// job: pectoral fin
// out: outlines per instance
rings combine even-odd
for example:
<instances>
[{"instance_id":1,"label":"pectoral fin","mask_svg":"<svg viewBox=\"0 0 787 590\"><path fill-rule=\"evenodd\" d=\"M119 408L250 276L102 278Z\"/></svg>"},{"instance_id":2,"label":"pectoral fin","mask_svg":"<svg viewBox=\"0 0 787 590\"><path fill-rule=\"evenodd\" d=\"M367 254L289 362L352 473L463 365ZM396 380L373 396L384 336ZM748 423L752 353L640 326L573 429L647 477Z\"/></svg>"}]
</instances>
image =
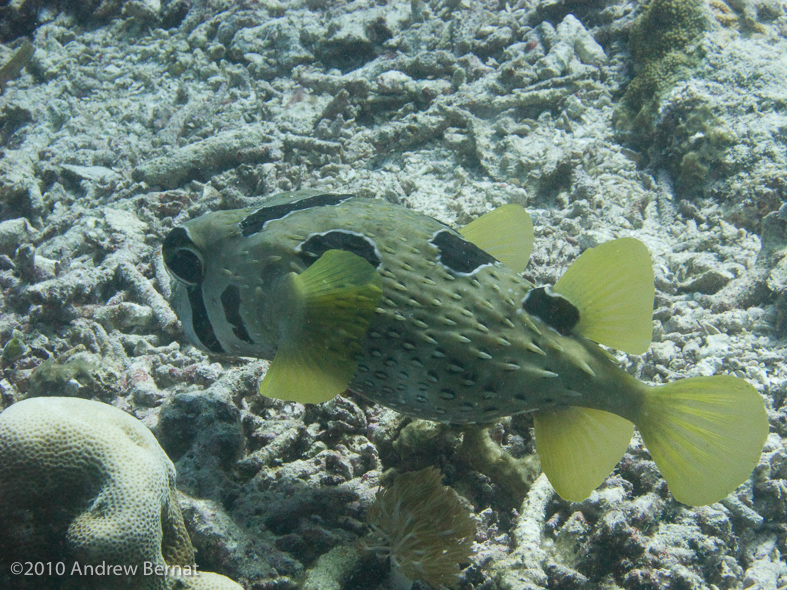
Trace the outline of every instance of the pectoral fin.
<instances>
[{"instance_id":1,"label":"pectoral fin","mask_svg":"<svg viewBox=\"0 0 787 590\"><path fill-rule=\"evenodd\" d=\"M382 294L382 281L375 268L360 256L341 250L328 250L314 264L301 274L292 273L287 277L282 296L281 340L274 359L260 386L260 393L268 397L304 403L319 403L329 400L346 389L356 370L359 351Z\"/></svg>"},{"instance_id":2,"label":"pectoral fin","mask_svg":"<svg viewBox=\"0 0 787 590\"><path fill-rule=\"evenodd\" d=\"M517 273L521 273L527 265L532 249L534 238L533 223L527 211L519 205L513 204L507 204L485 214L468 224L460 230L461 235L467 240L483 250Z\"/></svg>"},{"instance_id":3,"label":"pectoral fin","mask_svg":"<svg viewBox=\"0 0 787 590\"><path fill-rule=\"evenodd\" d=\"M634 424L616 415L589 408L570 407L565 409L534 414L535 424L536 448L541 460L542 469L559 495L568 501L583 501L609 475L625 453L633 433Z\"/></svg>"}]
</instances>

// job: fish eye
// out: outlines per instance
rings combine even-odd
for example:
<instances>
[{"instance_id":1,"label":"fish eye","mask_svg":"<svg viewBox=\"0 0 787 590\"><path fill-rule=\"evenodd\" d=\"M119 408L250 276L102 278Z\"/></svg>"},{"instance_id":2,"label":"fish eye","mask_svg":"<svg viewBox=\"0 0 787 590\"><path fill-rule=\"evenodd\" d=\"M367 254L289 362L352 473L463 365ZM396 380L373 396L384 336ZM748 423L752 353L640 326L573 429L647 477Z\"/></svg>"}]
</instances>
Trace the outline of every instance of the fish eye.
<instances>
[{"instance_id":1,"label":"fish eye","mask_svg":"<svg viewBox=\"0 0 787 590\"><path fill-rule=\"evenodd\" d=\"M204 275L204 266L202 257L189 237L187 231L183 228L175 228L166 237L162 246L162 253L166 267L175 279L188 285L195 285L201 282Z\"/></svg>"}]
</instances>

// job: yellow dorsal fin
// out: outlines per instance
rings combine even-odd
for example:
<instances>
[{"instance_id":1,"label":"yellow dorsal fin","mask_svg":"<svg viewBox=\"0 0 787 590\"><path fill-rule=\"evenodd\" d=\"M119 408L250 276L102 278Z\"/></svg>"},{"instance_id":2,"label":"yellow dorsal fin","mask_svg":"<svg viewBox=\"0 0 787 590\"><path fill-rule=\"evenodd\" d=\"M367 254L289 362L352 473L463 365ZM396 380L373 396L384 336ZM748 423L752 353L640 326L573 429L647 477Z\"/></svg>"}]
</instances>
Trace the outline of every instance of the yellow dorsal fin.
<instances>
[{"instance_id":1,"label":"yellow dorsal fin","mask_svg":"<svg viewBox=\"0 0 787 590\"><path fill-rule=\"evenodd\" d=\"M648 390L643 397L642 408L635 420L644 442L665 479L675 499L688 505L706 505L719 501L733 491L749 477L759 461L769 429L769 424L762 397L751 385L742 379L727 375L684 379Z\"/></svg>"},{"instance_id":2,"label":"yellow dorsal fin","mask_svg":"<svg viewBox=\"0 0 787 590\"><path fill-rule=\"evenodd\" d=\"M304 273L288 275L282 298L282 335L278 350L260 386L260 393L268 397L304 403L320 403L331 399L344 391L355 373L360 347L373 318L382 293L382 284L380 276L372 265L360 256L341 250L328 250Z\"/></svg>"},{"instance_id":3,"label":"yellow dorsal fin","mask_svg":"<svg viewBox=\"0 0 787 590\"><path fill-rule=\"evenodd\" d=\"M643 354L650 346L652 335L652 320L655 291L653 270L649 252L642 242L634 238L621 238L604 243L581 254L554 286L553 290L563 296L578 309L580 318L573 332L597 342L631 354Z\"/></svg>"},{"instance_id":4,"label":"yellow dorsal fin","mask_svg":"<svg viewBox=\"0 0 787 590\"><path fill-rule=\"evenodd\" d=\"M460 230L461 235L466 239L491 255L508 267L518 273L523 272L529 260L534 240L533 223L527 211L519 205L513 204L506 204L481 216L468 224Z\"/></svg>"},{"instance_id":5,"label":"yellow dorsal fin","mask_svg":"<svg viewBox=\"0 0 787 590\"><path fill-rule=\"evenodd\" d=\"M555 490L564 499L570 501L583 501L609 475L625 453L633 433L634 425L627 420L616 415L590 408L571 407L564 409L541 412L534 414L535 425L536 447L541 460L541 466Z\"/></svg>"}]
</instances>

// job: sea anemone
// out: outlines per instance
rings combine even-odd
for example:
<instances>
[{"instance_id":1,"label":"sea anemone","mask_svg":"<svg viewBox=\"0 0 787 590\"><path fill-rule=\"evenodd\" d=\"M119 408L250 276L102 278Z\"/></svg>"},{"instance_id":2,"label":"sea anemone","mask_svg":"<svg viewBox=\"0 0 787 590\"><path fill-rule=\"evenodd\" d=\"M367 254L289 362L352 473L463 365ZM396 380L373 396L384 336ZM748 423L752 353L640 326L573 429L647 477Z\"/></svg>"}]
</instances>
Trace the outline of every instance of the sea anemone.
<instances>
[{"instance_id":1,"label":"sea anemone","mask_svg":"<svg viewBox=\"0 0 787 590\"><path fill-rule=\"evenodd\" d=\"M442 485L440 471L432 466L419 471L400 474L389 488L379 491L374 502L367 512L366 520L372 530L374 541L366 544L368 548L390 557L393 580L397 589L410 589L414 580L421 580L436 588L442 585L454 587L459 580L460 564L469 560L475 532L475 522L453 489Z\"/></svg>"}]
</instances>

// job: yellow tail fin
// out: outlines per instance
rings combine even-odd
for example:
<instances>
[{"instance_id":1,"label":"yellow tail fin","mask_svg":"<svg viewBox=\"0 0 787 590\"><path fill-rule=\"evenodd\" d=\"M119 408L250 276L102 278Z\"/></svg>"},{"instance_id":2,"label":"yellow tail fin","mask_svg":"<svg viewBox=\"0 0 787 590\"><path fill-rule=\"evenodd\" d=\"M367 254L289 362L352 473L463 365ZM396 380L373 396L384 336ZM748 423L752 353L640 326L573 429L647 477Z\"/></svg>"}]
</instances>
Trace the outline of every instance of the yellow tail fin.
<instances>
[{"instance_id":1,"label":"yellow tail fin","mask_svg":"<svg viewBox=\"0 0 787 590\"><path fill-rule=\"evenodd\" d=\"M733 376L722 375L684 379L647 391L636 424L648 449L676 499L688 505L707 505L721 500L747 479L758 462L769 430L769 425L763 401L755 389L744 380Z\"/></svg>"}]
</instances>

